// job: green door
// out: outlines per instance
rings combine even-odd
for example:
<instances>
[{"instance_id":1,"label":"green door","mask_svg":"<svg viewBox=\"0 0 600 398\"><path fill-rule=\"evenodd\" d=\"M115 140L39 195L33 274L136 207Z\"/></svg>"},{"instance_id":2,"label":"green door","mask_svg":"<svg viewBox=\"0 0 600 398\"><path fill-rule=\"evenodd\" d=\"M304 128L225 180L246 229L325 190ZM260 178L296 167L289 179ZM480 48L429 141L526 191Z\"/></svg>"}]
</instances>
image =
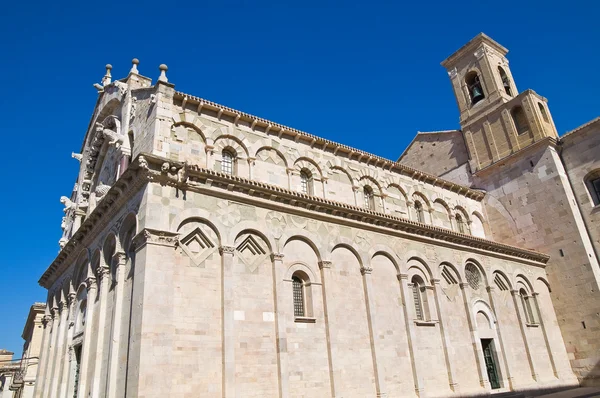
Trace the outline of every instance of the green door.
<instances>
[{"instance_id":1,"label":"green door","mask_svg":"<svg viewBox=\"0 0 600 398\"><path fill-rule=\"evenodd\" d=\"M481 339L485 363L489 381L492 389L496 389L500 388L496 364L493 353L493 339Z\"/></svg>"}]
</instances>

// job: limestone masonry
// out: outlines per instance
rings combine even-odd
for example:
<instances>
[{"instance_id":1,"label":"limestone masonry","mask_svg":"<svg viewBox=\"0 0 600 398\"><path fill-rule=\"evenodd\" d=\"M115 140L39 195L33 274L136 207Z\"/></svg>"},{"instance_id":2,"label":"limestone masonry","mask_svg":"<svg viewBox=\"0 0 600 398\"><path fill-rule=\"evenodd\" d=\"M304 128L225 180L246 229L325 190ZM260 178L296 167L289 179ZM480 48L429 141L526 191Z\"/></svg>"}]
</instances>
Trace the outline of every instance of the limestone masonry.
<instances>
[{"instance_id":1,"label":"limestone masonry","mask_svg":"<svg viewBox=\"0 0 600 398\"><path fill-rule=\"evenodd\" d=\"M482 33L444 61L460 111L461 130L418 133L397 163L175 90L162 64L156 84L138 72L136 59L127 78L112 81L110 64L98 89L98 99L80 153L72 155L81 165L72 193L61 198L64 207L60 253L39 280L48 291L34 397L457 397L600 384L600 118L558 138L546 99L531 90L518 91L506 58L506 49Z\"/></svg>"}]
</instances>

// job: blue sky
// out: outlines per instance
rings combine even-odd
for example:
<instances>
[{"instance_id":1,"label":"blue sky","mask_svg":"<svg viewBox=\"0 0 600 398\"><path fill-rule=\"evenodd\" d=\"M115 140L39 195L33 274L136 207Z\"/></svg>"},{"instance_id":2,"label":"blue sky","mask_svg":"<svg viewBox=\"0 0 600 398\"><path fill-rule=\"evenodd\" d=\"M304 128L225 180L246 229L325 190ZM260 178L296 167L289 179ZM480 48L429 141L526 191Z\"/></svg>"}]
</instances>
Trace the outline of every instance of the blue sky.
<instances>
[{"instance_id":1,"label":"blue sky","mask_svg":"<svg viewBox=\"0 0 600 398\"><path fill-rule=\"evenodd\" d=\"M45 300L46 293L36 282L57 254L62 212L59 197L71 193L79 164L69 154L79 151L97 96L92 84L101 80L106 62L113 65L113 78L126 76L132 57L140 58L139 72L156 80L160 63L169 65L168 77L176 89L395 160L418 131L458 128L458 113L449 80L440 62L482 30L508 48L511 70L520 90L531 88L549 99L549 106L561 134L600 115L599 26L600 5L596 2L566 1L475 2L437 1L405 2L307 1L299 2L237 1L170 2L149 0L139 4L119 2L50 2L34 1L4 3L0 18L1 83L0 108L4 166L0 170L4 187L0 202L5 214L0 234L2 245L0 288L0 347L14 351L19 358L22 350L21 332L31 303Z\"/></svg>"}]
</instances>

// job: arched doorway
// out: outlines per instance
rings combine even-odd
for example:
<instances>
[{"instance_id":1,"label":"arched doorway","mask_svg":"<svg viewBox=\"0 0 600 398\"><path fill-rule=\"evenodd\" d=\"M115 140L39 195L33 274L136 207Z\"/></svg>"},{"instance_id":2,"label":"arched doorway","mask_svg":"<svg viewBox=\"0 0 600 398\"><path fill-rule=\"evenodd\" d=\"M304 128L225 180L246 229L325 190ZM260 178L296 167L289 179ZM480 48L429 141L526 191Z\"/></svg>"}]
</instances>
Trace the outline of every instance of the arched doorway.
<instances>
[{"instance_id":1,"label":"arched doorway","mask_svg":"<svg viewBox=\"0 0 600 398\"><path fill-rule=\"evenodd\" d=\"M483 369L482 370L487 376L491 389L497 389L502 388L501 360L500 349L501 349L497 335L495 318L489 307L484 303L480 301L474 307L476 325L477 327L477 336L480 342L479 355Z\"/></svg>"}]
</instances>

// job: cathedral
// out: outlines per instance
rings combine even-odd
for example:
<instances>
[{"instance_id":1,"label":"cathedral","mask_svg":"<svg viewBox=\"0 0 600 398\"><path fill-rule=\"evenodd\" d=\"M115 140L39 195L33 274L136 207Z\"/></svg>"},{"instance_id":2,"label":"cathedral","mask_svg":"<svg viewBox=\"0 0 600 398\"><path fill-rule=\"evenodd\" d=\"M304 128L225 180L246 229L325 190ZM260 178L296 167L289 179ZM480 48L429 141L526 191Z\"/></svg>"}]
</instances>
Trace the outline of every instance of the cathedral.
<instances>
[{"instance_id":1,"label":"cathedral","mask_svg":"<svg viewBox=\"0 0 600 398\"><path fill-rule=\"evenodd\" d=\"M77 397L309 397L314 398L519 396L572 386L600 384L600 118L559 136L546 99L532 90L518 91L506 57L508 49L481 33L441 63L447 72L459 107L461 130L419 132L396 162L176 90L162 64L157 82L140 74L136 58L127 77L113 81L109 64L98 90L98 98L80 152L72 155L81 163L72 193L61 198L64 208L59 254L38 281L48 292L34 398Z\"/></svg>"}]
</instances>

